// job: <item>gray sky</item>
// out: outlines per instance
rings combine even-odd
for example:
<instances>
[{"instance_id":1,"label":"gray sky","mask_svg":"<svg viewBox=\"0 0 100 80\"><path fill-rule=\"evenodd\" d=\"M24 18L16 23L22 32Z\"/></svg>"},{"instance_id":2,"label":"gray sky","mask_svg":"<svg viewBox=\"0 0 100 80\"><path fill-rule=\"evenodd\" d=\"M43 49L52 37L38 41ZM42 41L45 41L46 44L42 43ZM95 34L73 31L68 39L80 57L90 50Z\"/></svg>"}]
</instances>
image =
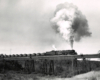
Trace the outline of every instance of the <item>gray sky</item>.
<instances>
[{"instance_id":1,"label":"gray sky","mask_svg":"<svg viewBox=\"0 0 100 80\"><path fill-rule=\"evenodd\" d=\"M61 3L66 2L72 3L77 6L80 11L86 16L91 33L92 31L92 35L93 36L84 38L79 42L75 42L74 45L74 49L79 53L77 54L84 53L84 54L91 53L97 53L100 48L99 49L100 45L100 23L100 1L98 0L0 0L0 53L9 54L10 54L10 48L11 50L11 54L29 53L42 52L53 50L52 45L56 45L55 46L58 50L62 50L69 49L69 45L58 33L57 35L53 29L52 30L50 19L54 16L54 12L56 8L57 5Z\"/></svg>"}]
</instances>

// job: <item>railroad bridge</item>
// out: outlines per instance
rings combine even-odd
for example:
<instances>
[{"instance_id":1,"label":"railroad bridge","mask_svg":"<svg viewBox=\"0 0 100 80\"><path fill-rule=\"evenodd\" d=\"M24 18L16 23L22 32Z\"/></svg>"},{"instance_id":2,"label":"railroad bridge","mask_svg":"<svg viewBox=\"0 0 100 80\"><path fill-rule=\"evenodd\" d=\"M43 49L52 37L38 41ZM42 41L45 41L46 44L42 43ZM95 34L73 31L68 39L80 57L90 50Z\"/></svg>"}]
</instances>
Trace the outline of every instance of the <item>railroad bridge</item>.
<instances>
[{"instance_id":1,"label":"railroad bridge","mask_svg":"<svg viewBox=\"0 0 100 80\"><path fill-rule=\"evenodd\" d=\"M71 50L67 51L69 50L65 51L61 52L63 51L54 51L43 53L39 54L41 53L35 54L36 53L32 54L23 54L17 55L19 54L15 55L0 55L0 60L7 61L5 60L10 61L8 60L12 61L10 60L20 61L24 61L25 62L24 65L24 71L27 72L35 72L36 66L35 65L35 61L39 60L40 61L42 62L42 65L40 66L42 70L42 73L47 74L53 75L51 74L53 74L55 70L54 66L55 64L53 63L56 63L56 60L67 60L65 61L70 60L71 62L71 67L73 72L73 67L76 66L77 68L77 59L83 59L85 61L86 58L100 58L100 55L98 54L91 54L81 55L77 55L77 53L73 50Z\"/></svg>"}]
</instances>

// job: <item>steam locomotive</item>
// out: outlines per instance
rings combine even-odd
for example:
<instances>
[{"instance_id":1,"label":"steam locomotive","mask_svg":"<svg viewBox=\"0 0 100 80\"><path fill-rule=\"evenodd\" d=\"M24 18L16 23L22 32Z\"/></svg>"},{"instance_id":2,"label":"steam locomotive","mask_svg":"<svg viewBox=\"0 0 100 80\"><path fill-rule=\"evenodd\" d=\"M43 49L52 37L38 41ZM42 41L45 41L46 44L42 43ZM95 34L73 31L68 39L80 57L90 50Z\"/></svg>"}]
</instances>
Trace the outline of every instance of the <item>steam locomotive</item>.
<instances>
[{"instance_id":1,"label":"steam locomotive","mask_svg":"<svg viewBox=\"0 0 100 80\"><path fill-rule=\"evenodd\" d=\"M60 55L76 55L78 54L74 51L76 50L64 50L60 51L53 51L40 54L46 56L47 56Z\"/></svg>"}]
</instances>

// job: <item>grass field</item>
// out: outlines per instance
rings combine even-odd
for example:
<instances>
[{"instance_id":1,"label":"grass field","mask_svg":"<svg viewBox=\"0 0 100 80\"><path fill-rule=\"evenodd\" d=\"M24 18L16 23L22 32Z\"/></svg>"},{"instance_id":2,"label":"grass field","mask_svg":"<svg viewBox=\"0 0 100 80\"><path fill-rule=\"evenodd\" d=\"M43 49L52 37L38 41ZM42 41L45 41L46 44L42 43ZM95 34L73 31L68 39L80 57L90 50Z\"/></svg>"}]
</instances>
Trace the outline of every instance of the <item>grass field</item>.
<instances>
[{"instance_id":1,"label":"grass field","mask_svg":"<svg viewBox=\"0 0 100 80\"><path fill-rule=\"evenodd\" d=\"M62 78L58 76L53 76L45 75L47 76L40 74L35 74L33 73L29 74L25 74L17 73L13 71L9 71L11 72L8 72L4 74L0 74L0 80L100 80L100 71L93 71L86 73L77 75L70 78Z\"/></svg>"}]
</instances>

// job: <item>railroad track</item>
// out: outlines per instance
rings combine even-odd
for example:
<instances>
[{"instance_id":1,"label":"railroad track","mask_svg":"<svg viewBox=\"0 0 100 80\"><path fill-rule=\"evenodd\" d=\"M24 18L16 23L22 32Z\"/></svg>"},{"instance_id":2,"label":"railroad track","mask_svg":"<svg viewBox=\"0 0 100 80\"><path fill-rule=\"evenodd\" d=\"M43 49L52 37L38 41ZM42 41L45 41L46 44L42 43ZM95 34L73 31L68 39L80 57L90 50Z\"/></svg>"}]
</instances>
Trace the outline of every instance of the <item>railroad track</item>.
<instances>
[{"instance_id":1,"label":"railroad track","mask_svg":"<svg viewBox=\"0 0 100 80\"><path fill-rule=\"evenodd\" d=\"M0 60L4 59L7 60L29 60L42 59L55 60L60 60L73 59L78 58L76 59L89 58L100 58L100 54L93 54L79 55L50 55L52 56L48 55L36 55L32 54L34 55L31 54L27 55L29 54L25 55L27 54L23 55L25 54L21 55L23 54L19 55L2 55L0 56Z\"/></svg>"}]
</instances>

